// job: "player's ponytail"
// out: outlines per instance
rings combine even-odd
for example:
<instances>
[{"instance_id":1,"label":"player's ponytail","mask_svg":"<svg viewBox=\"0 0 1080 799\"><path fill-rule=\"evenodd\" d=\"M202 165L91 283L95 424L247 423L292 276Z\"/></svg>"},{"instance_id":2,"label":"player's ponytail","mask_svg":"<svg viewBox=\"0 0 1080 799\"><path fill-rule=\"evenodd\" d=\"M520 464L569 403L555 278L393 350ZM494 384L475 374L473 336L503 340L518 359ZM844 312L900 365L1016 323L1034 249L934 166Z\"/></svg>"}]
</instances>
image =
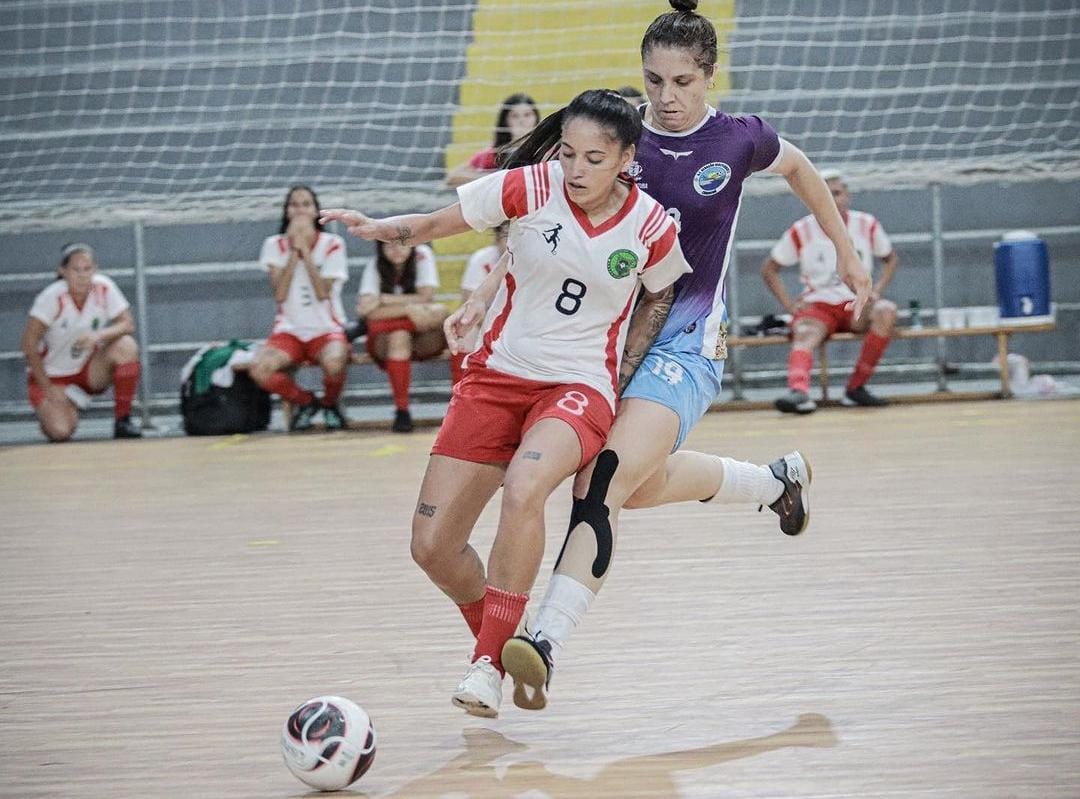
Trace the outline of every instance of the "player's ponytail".
<instances>
[{"instance_id":1,"label":"player's ponytail","mask_svg":"<svg viewBox=\"0 0 1080 799\"><path fill-rule=\"evenodd\" d=\"M650 49L657 47L670 47L683 49L689 51L698 67L711 77L717 62L717 36L715 28L709 20L696 12L697 0L670 0L670 4L674 10L660 15L650 24L643 37L641 45L641 55L643 60Z\"/></svg>"},{"instance_id":2,"label":"player's ponytail","mask_svg":"<svg viewBox=\"0 0 1080 799\"><path fill-rule=\"evenodd\" d=\"M640 114L616 92L606 89L594 89L583 92L573 99L569 105L548 116L528 135L514 145L514 149L503 166L508 169L548 160L556 154L564 125L574 118L586 118L601 126L625 148L636 143L641 134L642 126Z\"/></svg>"}]
</instances>

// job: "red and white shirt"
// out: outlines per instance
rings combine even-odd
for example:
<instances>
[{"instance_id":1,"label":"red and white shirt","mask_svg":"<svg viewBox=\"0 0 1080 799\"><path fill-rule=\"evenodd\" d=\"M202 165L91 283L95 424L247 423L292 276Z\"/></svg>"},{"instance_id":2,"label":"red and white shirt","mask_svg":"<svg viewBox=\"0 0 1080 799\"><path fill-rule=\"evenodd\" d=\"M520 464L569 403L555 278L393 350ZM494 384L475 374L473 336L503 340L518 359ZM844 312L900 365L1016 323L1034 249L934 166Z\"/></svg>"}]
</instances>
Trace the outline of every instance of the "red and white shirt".
<instances>
[{"instance_id":1,"label":"red and white shirt","mask_svg":"<svg viewBox=\"0 0 1080 799\"><path fill-rule=\"evenodd\" d=\"M771 259L784 266L800 265L800 279L805 288L800 297L802 301L835 304L850 302L856 296L841 280L836 269L836 254L834 246L813 215L809 215L795 222L770 251ZM849 211L845 221L856 251L868 274L872 274L875 257L884 258L893 251L892 244L878 220L871 214L859 211Z\"/></svg>"},{"instance_id":2,"label":"red and white shirt","mask_svg":"<svg viewBox=\"0 0 1080 799\"><path fill-rule=\"evenodd\" d=\"M468 362L527 379L551 383L584 383L602 393L615 408L619 366L630 314L642 283L651 292L661 291L690 269L679 245L675 223L660 204L631 183L626 200L617 213L596 228L566 193L561 166L556 160L506 171L502 170L457 188L463 217L474 230L485 230L511 219L506 247L512 256L508 272L487 316L482 343Z\"/></svg>"},{"instance_id":3,"label":"red and white shirt","mask_svg":"<svg viewBox=\"0 0 1080 799\"><path fill-rule=\"evenodd\" d=\"M131 306L112 279L99 273L94 275L88 295L80 308L76 303L65 280L57 280L40 292L34 300L29 313L48 327L39 345L47 376L62 377L78 374L93 354L93 350L76 347L76 341L83 335L103 329Z\"/></svg>"},{"instance_id":4,"label":"red and white shirt","mask_svg":"<svg viewBox=\"0 0 1080 799\"><path fill-rule=\"evenodd\" d=\"M496 266L502 254L496 245L490 245L474 252L470 257L465 268L461 282L461 290L466 291L475 291Z\"/></svg>"},{"instance_id":5,"label":"red and white shirt","mask_svg":"<svg viewBox=\"0 0 1080 799\"><path fill-rule=\"evenodd\" d=\"M279 304L271 333L288 333L303 341L308 341L330 333L342 332L345 316L341 298L342 288L348 277L345 244L341 236L320 231L310 254L322 277L333 281L329 298L322 301L318 299L304 263L298 259L285 301ZM271 267L280 269L286 265L290 256L290 245L287 237L281 234L269 237L264 241L259 262L269 271Z\"/></svg>"},{"instance_id":6,"label":"red and white shirt","mask_svg":"<svg viewBox=\"0 0 1080 799\"><path fill-rule=\"evenodd\" d=\"M428 245L416 245L415 250L416 288L429 287L438 288L440 284L436 259L433 251ZM367 266L362 274L359 291L359 295L381 295L381 281L376 263L374 261ZM400 283L396 283L393 288L393 294L403 294L403 288Z\"/></svg>"}]
</instances>

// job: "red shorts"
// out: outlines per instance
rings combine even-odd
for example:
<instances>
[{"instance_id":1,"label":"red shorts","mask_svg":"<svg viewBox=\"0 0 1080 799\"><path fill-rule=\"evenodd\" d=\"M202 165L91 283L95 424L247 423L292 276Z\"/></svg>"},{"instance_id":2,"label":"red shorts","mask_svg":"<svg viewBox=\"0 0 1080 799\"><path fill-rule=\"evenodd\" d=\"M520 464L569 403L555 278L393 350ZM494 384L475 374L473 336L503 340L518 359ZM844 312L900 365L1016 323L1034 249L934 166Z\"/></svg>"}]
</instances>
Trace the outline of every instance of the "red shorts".
<instances>
[{"instance_id":1,"label":"red shorts","mask_svg":"<svg viewBox=\"0 0 1080 799\"><path fill-rule=\"evenodd\" d=\"M838 332L850 332L855 319L852 311L847 308L851 301L846 301L838 304L833 304L821 302L813 302L799 308L795 313L792 323L792 330L801 318L810 318L819 321L824 324L830 336Z\"/></svg>"},{"instance_id":2,"label":"red shorts","mask_svg":"<svg viewBox=\"0 0 1080 799\"><path fill-rule=\"evenodd\" d=\"M91 359L89 357L81 370L76 374L49 378L51 383L63 387L69 385L76 385L88 394L101 394L106 388L95 389L90 386L89 379L89 368ZM28 374L28 388L29 400L33 408L39 407L45 399L45 393L32 376Z\"/></svg>"},{"instance_id":3,"label":"red shorts","mask_svg":"<svg viewBox=\"0 0 1080 799\"><path fill-rule=\"evenodd\" d=\"M556 418L567 422L577 434L582 450L580 468L590 462L605 444L614 416L607 399L594 388L581 384L561 384L533 381L499 372L485 367L470 367L454 388L448 411L431 453L478 463L509 463L527 431L542 418Z\"/></svg>"},{"instance_id":4,"label":"red shorts","mask_svg":"<svg viewBox=\"0 0 1080 799\"><path fill-rule=\"evenodd\" d=\"M298 364L318 364L318 354L330 343L336 341L340 342L348 348L348 340L342 331L335 331L317 337L307 341L302 340L290 333L274 333L266 340L265 345L276 349L288 355L291 361Z\"/></svg>"},{"instance_id":5,"label":"red shorts","mask_svg":"<svg viewBox=\"0 0 1080 799\"><path fill-rule=\"evenodd\" d=\"M373 362L380 368L385 369L385 363L380 357L378 350L377 342L380 336L390 332L402 330L412 333L417 333L416 325L409 319L400 317L399 318L385 319L369 321L367 327L366 349ZM410 360L417 361L423 361L438 358L442 353L442 349L425 354L418 354L414 352Z\"/></svg>"}]
</instances>

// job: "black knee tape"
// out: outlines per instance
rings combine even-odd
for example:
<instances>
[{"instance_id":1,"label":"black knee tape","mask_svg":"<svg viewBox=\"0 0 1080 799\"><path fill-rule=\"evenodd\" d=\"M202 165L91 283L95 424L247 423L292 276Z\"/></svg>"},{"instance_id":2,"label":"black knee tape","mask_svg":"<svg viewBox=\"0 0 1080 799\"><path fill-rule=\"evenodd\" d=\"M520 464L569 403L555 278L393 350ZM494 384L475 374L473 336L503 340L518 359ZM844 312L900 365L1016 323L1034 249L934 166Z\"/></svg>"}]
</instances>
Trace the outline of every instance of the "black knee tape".
<instances>
[{"instance_id":1,"label":"black knee tape","mask_svg":"<svg viewBox=\"0 0 1080 799\"><path fill-rule=\"evenodd\" d=\"M565 551L572 531L580 524L587 524L592 530L596 538L597 555L590 569L594 578L599 579L605 574L610 564L613 551L613 538L610 523L610 511L605 502L610 483L618 467L618 455L613 450L603 450L597 457L586 496L582 499L574 498L567 537L555 565L557 569Z\"/></svg>"}]
</instances>

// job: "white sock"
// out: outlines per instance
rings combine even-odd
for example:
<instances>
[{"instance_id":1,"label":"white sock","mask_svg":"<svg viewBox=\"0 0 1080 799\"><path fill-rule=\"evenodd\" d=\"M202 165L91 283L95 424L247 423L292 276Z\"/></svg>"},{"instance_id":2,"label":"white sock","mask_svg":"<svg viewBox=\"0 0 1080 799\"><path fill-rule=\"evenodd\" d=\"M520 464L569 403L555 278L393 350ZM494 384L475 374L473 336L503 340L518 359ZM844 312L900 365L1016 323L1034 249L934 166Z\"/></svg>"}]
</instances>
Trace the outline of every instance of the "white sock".
<instances>
[{"instance_id":1,"label":"white sock","mask_svg":"<svg viewBox=\"0 0 1080 799\"><path fill-rule=\"evenodd\" d=\"M767 466L761 466L724 457L717 457L723 471L721 484L716 494L707 501L722 503L747 503L768 505L776 501L785 489L783 483L775 477Z\"/></svg>"},{"instance_id":2,"label":"white sock","mask_svg":"<svg viewBox=\"0 0 1080 799\"><path fill-rule=\"evenodd\" d=\"M544 597L530 625L530 631L533 635L541 636L552 644L551 654L553 664L564 645L568 637L579 624L596 597L595 593L573 578L560 574L553 574Z\"/></svg>"}]
</instances>

